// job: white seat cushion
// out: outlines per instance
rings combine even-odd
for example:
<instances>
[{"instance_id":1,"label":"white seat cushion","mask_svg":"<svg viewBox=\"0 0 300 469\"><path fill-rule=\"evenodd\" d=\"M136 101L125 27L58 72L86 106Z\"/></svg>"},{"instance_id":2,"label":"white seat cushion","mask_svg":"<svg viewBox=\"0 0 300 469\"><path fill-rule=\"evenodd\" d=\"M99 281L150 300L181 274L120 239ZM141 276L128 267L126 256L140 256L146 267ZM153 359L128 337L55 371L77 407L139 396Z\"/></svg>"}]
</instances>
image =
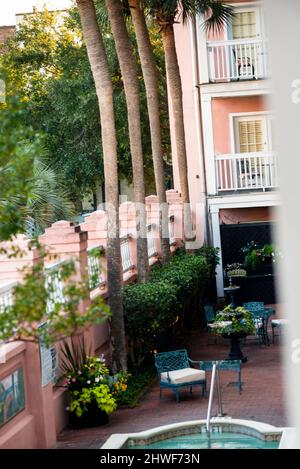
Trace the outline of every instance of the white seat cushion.
<instances>
[{"instance_id":1,"label":"white seat cushion","mask_svg":"<svg viewBox=\"0 0 300 469\"><path fill-rule=\"evenodd\" d=\"M192 368L184 368L186 369L175 370L161 373L161 381L165 382L169 382L168 378L168 374L169 374L170 382L173 384L180 384L193 382L203 380L205 379L205 371Z\"/></svg>"},{"instance_id":2,"label":"white seat cushion","mask_svg":"<svg viewBox=\"0 0 300 469\"><path fill-rule=\"evenodd\" d=\"M276 320L272 320L272 325L276 326L285 325L289 324L289 320L285 319L280 319Z\"/></svg>"}]
</instances>

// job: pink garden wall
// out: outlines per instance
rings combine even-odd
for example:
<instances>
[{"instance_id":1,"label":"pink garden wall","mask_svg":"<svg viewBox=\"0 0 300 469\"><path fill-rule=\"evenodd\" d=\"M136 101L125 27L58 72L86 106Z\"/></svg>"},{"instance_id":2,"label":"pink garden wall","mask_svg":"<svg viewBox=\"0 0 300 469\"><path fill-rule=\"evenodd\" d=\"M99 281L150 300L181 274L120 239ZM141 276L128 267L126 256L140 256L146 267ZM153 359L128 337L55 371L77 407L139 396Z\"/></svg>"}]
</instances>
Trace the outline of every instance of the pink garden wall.
<instances>
[{"instance_id":1,"label":"pink garden wall","mask_svg":"<svg viewBox=\"0 0 300 469\"><path fill-rule=\"evenodd\" d=\"M35 343L15 342L0 345L0 381L8 378L15 372L21 369L24 377L25 403L23 408L10 419L0 426L0 449L26 448L51 448L55 446L57 434L65 428L68 422L68 416L66 411L67 397L64 387L55 387L52 382L42 385L42 375L39 345ZM55 223L44 232L39 241L57 256L56 262L72 258L76 259L77 267L76 278L81 279L83 274L87 271L87 264L88 248L106 244L106 214L102 211L97 211L88 216L85 222L76 226L66 221L60 221ZM14 246L18 245L22 247L25 256L21 259L8 259L6 255L0 253L0 289L9 282L22 282L23 273L18 269L31 266L36 262L41 262L40 253L28 249L29 240L21 234L13 242ZM123 278L124 283L134 281L136 277L136 241L134 236L135 226L135 214L132 203L125 203L120 206L120 218L122 235L131 235L129 239L129 250L132 262L132 268L124 273ZM172 218L174 242L170 250L174 251L182 238L182 206L179 194L175 190L167 191L167 198L169 205L169 214ZM86 342L91 345L94 353L104 353L109 360L109 325L105 323L91 328L85 332ZM146 198L148 224L152 225L153 235L158 234L158 204L156 196L150 196ZM90 301L97 295L107 296L106 275L106 261L103 257L103 284L91 291ZM156 236L155 242L157 254L149 259L150 266L158 262L160 255L160 243ZM53 259L45 259L44 264L48 266L53 263ZM9 251L9 242L4 245ZM85 307L88 303L84 303L81 307ZM55 348L59 351L58 343Z\"/></svg>"}]
</instances>

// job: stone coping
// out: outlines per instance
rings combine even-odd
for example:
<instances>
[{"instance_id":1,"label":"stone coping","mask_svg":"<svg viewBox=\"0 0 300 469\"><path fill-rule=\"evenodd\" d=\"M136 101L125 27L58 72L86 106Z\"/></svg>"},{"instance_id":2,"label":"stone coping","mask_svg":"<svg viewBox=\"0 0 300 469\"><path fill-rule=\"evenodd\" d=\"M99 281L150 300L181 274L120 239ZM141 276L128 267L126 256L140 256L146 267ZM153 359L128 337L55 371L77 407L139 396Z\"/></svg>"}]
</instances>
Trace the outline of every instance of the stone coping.
<instances>
[{"instance_id":1,"label":"stone coping","mask_svg":"<svg viewBox=\"0 0 300 469\"><path fill-rule=\"evenodd\" d=\"M113 449L130 448L130 446L137 445L151 444L155 442L174 437L179 436L204 432L206 424L206 420L194 420L161 426L137 433L112 434L100 449ZM280 441L285 430L291 430L285 428L277 427L261 422L239 419L233 419L229 417L212 418L212 431L214 428L220 431L244 434L258 438L265 441Z\"/></svg>"},{"instance_id":2,"label":"stone coping","mask_svg":"<svg viewBox=\"0 0 300 469\"><path fill-rule=\"evenodd\" d=\"M12 341L14 342L6 343L0 343L0 364L3 365L16 356L24 352L26 348L26 344L22 341Z\"/></svg>"},{"instance_id":3,"label":"stone coping","mask_svg":"<svg viewBox=\"0 0 300 469\"><path fill-rule=\"evenodd\" d=\"M299 447L297 443L297 432L296 428L285 428L283 431L281 440L280 441L279 449L299 449Z\"/></svg>"}]
</instances>

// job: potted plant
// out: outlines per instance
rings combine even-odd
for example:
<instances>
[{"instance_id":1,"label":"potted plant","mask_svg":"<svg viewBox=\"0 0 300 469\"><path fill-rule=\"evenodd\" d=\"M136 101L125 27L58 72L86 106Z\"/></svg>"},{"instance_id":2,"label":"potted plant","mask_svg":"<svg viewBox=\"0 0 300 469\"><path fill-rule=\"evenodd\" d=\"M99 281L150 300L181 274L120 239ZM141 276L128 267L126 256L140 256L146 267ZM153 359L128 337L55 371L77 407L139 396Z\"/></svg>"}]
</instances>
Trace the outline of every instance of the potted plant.
<instances>
[{"instance_id":1,"label":"potted plant","mask_svg":"<svg viewBox=\"0 0 300 469\"><path fill-rule=\"evenodd\" d=\"M272 263L276 262L276 259L278 255L273 245L271 244L266 244L260 247L256 242L252 241L240 250L245 254L244 265L246 269L253 272L270 273L272 267Z\"/></svg>"},{"instance_id":2,"label":"potted plant","mask_svg":"<svg viewBox=\"0 0 300 469\"><path fill-rule=\"evenodd\" d=\"M245 338L247 335L255 333L255 326L251 312L242 307L233 308L231 304L221 311L217 313L213 327L215 333L231 341L231 347L228 359L238 359L243 361L241 362L246 362L247 358L243 356L243 354L240 348L240 339Z\"/></svg>"},{"instance_id":3,"label":"potted plant","mask_svg":"<svg viewBox=\"0 0 300 469\"><path fill-rule=\"evenodd\" d=\"M230 301L233 306L234 307L236 303L236 294L240 288L240 286L233 283L234 278L245 277L247 274L246 270L243 268L243 264L237 263L232 263L234 264L230 264L226 265L224 272L225 276L229 279L229 284L228 286L224 288L224 291L229 294L230 300Z\"/></svg>"},{"instance_id":4,"label":"potted plant","mask_svg":"<svg viewBox=\"0 0 300 469\"><path fill-rule=\"evenodd\" d=\"M108 423L109 415L117 409L118 402L127 388L127 381L129 376L126 372L122 372L115 374L111 374L103 356L97 357L87 354L83 338L82 341L75 343L73 339L70 346L67 341L63 342L61 365L66 380L65 384L69 392L69 405L67 409L70 413L69 420L71 427L78 428L96 426Z\"/></svg>"},{"instance_id":5,"label":"potted plant","mask_svg":"<svg viewBox=\"0 0 300 469\"><path fill-rule=\"evenodd\" d=\"M235 263L231 264L228 264L225 269L225 272L228 278L237 277L245 277L247 274L246 270L243 268L243 264L239 263Z\"/></svg>"}]
</instances>

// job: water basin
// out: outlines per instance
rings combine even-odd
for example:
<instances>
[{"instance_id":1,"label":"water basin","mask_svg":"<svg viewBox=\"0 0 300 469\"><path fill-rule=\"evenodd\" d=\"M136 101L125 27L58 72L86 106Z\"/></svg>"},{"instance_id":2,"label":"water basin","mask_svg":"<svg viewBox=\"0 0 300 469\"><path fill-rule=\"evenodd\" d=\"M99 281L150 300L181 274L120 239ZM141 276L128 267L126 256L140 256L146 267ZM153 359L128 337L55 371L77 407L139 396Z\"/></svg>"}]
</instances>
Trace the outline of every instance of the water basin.
<instances>
[{"instance_id":1,"label":"water basin","mask_svg":"<svg viewBox=\"0 0 300 469\"><path fill-rule=\"evenodd\" d=\"M205 420L196 420L192 421L174 423L136 433L112 434L101 448L105 449L169 449L207 449L209 446ZM277 427L261 422L226 417L218 418L212 418L210 449L273 449L282 448L280 443L283 433L287 429Z\"/></svg>"},{"instance_id":2,"label":"water basin","mask_svg":"<svg viewBox=\"0 0 300 469\"><path fill-rule=\"evenodd\" d=\"M278 441L265 441L251 436L225 432L223 433L214 433L211 437L211 449L278 449L279 443ZM180 436L159 441L151 444L141 445L130 445L126 448L135 449L188 449L208 449L208 440L206 434L194 434L188 435Z\"/></svg>"}]
</instances>

